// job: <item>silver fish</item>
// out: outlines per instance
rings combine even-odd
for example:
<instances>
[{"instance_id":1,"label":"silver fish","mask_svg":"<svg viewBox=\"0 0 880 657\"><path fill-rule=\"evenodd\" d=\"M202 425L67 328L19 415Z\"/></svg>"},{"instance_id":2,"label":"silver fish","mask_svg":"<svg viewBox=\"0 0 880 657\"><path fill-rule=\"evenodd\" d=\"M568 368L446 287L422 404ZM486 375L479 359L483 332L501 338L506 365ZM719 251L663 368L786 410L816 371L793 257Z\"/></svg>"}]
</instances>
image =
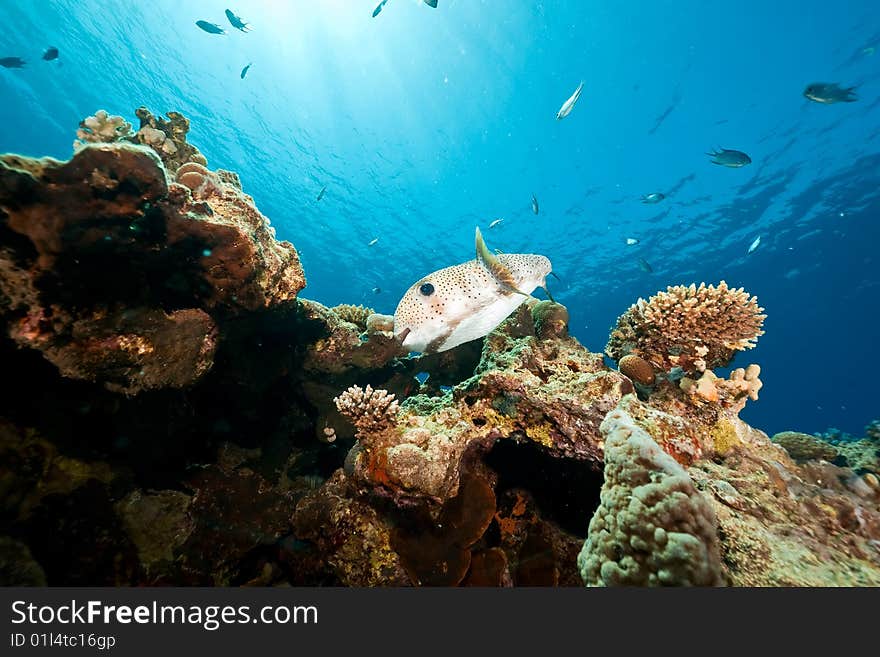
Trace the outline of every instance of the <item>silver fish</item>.
<instances>
[{"instance_id":1,"label":"silver fish","mask_svg":"<svg viewBox=\"0 0 880 657\"><path fill-rule=\"evenodd\" d=\"M647 273L653 273L653 269L649 262L643 258L638 258L638 264L641 270Z\"/></svg>"},{"instance_id":2,"label":"silver fish","mask_svg":"<svg viewBox=\"0 0 880 657\"><path fill-rule=\"evenodd\" d=\"M373 239L368 243L368 246L372 246L376 244L379 240L379 238L377 237Z\"/></svg>"},{"instance_id":3,"label":"silver fish","mask_svg":"<svg viewBox=\"0 0 880 657\"><path fill-rule=\"evenodd\" d=\"M535 195L533 193L532 198L532 208L533 212L535 215L539 214L539 205Z\"/></svg>"},{"instance_id":4,"label":"silver fish","mask_svg":"<svg viewBox=\"0 0 880 657\"><path fill-rule=\"evenodd\" d=\"M751 244L748 249L747 254L750 254L757 249L760 244L761 240L760 234Z\"/></svg>"},{"instance_id":5,"label":"silver fish","mask_svg":"<svg viewBox=\"0 0 880 657\"><path fill-rule=\"evenodd\" d=\"M494 220L489 224L489 228L491 229L503 222L504 218L499 218Z\"/></svg>"},{"instance_id":6,"label":"silver fish","mask_svg":"<svg viewBox=\"0 0 880 657\"><path fill-rule=\"evenodd\" d=\"M584 84L582 81L574 92L564 103L556 115L556 119L560 120L566 117L570 114L581 94Z\"/></svg>"},{"instance_id":7,"label":"silver fish","mask_svg":"<svg viewBox=\"0 0 880 657\"><path fill-rule=\"evenodd\" d=\"M856 86L852 87L844 88L836 83L826 83L816 82L807 86L803 95L808 99L815 102L825 104L832 104L840 102L856 102L858 98L855 93Z\"/></svg>"},{"instance_id":8,"label":"silver fish","mask_svg":"<svg viewBox=\"0 0 880 657\"><path fill-rule=\"evenodd\" d=\"M658 192L654 192L641 196L641 202L647 204L653 204L658 203L665 199L665 194Z\"/></svg>"},{"instance_id":9,"label":"silver fish","mask_svg":"<svg viewBox=\"0 0 880 657\"><path fill-rule=\"evenodd\" d=\"M639 244L639 240L637 238L633 238L629 237L631 238L626 238L626 244L629 246Z\"/></svg>"},{"instance_id":10,"label":"silver fish","mask_svg":"<svg viewBox=\"0 0 880 657\"><path fill-rule=\"evenodd\" d=\"M545 288L545 279L552 269L551 261L544 256L533 254L493 254L486 246L478 227L475 235L476 259L434 272L415 282L401 298L394 315L394 332L404 347L412 351L428 353L444 351L466 342L486 336L527 299L537 287Z\"/></svg>"},{"instance_id":11,"label":"silver fish","mask_svg":"<svg viewBox=\"0 0 880 657\"><path fill-rule=\"evenodd\" d=\"M713 158L711 161L714 164L732 168L739 168L749 164L752 162L751 158L744 152L736 150L720 148L706 154Z\"/></svg>"},{"instance_id":12,"label":"silver fish","mask_svg":"<svg viewBox=\"0 0 880 657\"><path fill-rule=\"evenodd\" d=\"M316 201L321 201L325 194L327 188L325 185L320 191L316 198Z\"/></svg>"}]
</instances>

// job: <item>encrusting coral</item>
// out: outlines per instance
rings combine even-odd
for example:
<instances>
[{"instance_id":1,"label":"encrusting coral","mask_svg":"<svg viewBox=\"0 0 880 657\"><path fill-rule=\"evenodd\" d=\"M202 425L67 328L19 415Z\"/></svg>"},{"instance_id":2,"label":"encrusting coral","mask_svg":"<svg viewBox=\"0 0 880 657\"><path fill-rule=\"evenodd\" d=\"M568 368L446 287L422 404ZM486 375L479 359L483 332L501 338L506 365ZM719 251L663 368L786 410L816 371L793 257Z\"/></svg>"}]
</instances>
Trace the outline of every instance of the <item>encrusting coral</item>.
<instances>
[{"instance_id":1,"label":"encrusting coral","mask_svg":"<svg viewBox=\"0 0 880 657\"><path fill-rule=\"evenodd\" d=\"M786 431L775 434L772 438L773 442L784 447L791 457L798 461L816 460L821 459L828 461L833 461L839 457L840 453L836 447L813 435L792 431Z\"/></svg>"},{"instance_id":2,"label":"encrusting coral","mask_svg":"<svg viewBox=\"0 0 880 657\"><path fill-rule=\"evenodd\" d=\"M722 280L718 286L711 285L669 286L665 292L659 292L647 300L640 299L619 318L605 349L606 355L618 361L628 354L634 354L645 359L666 372L678 367L688 374L727 365L738 351L753 348L758 337L763 334L761 327L765 317L755 298L741 289L730 289Z\"/></svg>"},{"instance_id":3,"label":"encrusting coral","mask_svg":"<svg viewBox=\"0 0 880 657\"><path fill-rule=\"evenodd\" d=\"M362 330L367 330L369 317L376 312L372 309L361 305L341 304L330 308L342 320L353 324Z\"/></svg>"},{"instance_id":4,"label":"encrusting coral","mask_svg":"<svg viewBox=\"0 0 880 657\"><path fill-rule=\"evenodd\" d=\"M588 537L578 558L578 565L585 583L589 585L638 585L643 586L676 585L707 586L723 584L715 516L711 507L699 492L685 470L658 446L625 412L617 410L608 414L601 427L605 440L605 481L602 488L601 503L590 523Z\"/></svg>"}]
</instances>

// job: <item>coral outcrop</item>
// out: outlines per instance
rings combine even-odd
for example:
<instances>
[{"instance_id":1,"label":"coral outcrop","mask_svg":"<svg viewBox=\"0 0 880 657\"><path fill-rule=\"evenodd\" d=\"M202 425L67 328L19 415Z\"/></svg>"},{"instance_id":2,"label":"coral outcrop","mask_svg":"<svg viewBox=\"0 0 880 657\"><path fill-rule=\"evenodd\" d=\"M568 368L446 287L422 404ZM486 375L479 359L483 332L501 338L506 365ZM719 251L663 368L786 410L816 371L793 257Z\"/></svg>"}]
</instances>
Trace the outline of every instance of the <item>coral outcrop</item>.
<instances>
[{"instance_id":1,"label":"coral outcrop","mask_svg":"<svg viewBox=\"0 0 880 657\"><path fill-rule=\"evenodd\" d=\"M600 505L590 522L588 538L578 558L578 565L585 583L589 585L636 585L643 586L674 585L709 586L723 584L715 514L710 505L699 493L685 470L658 446L656 442L623 411L614 411L607 416L602 425L605 442L605 476Z\"/></svg>"},{"instance_id":2,"label":"coral outcrop","mask_svg":"<svg viewBox=\"0 0 880 657\"><path fill-rule=\"evenodd\" d=\"M758 337L764 333L761 329L765 317L755 298L741 289L731 289L722 280L718 286L711 285L669 286L665 292L659 292L647 300L640 299L618 319L605 350L608 356L618 361L630 353L645 359L665 371L678 367L689 374L727 365L737 352L753 348Z\"/></svg>"},{"instance_id":3,"label":"coral outcrop","mask_svg":"<svg viewBox=\"0 0 880 657\"><path fill-rule=\"evenodd\" d=\"M76 134L77 138L74 142L74 148L77 149L89 143L112 143L131 139L133 135L131 124L125 121L123 117L115 115L110 116L106 110L98 110L95 114L85 118L80 124Z\"/></svg>"},{"instance_id":4,"label":"coral outcrop","mask_svg":"<svg viewBox=\"0 0 880 657\"><path fill-rule=\"evenodd\" d=\"M375 311L362 305L341 304L330 309L342 320L353 324L363 331L368 330L368 321L371 315L375 315Z\"/></svg>"},{"instance_id":5,"label":"coral outcrop","mask_svg":"<svg viewBox=\"0 0 880 657\"><path fill-rule=\"evenodd\" d=\"M776 433L772 438L773 442L783 446L791 457L798 461L820 460L833 461L840 456L839 450L832 445L813 435L791 431Z\"/></svg>"},{"instance_id":6,"label":"coral outcrop","mask_svg":"<svg viewBox=\"0 0 880 657\"><path fill-rule=\"evenodd\" d=\"M153 388L190 386L211 368L218 340L218 321L237 313L291 302L305 283L297 253L291 244L275 240L266 220L239 188L206 171L213 184L193 191L169 181L169 173L151 149L119 142L83 145L69 162L0 156L0 307L6 308L8 333L19 345L40 350L65 376L99 382L130 394ZM94 141L101 141L118 121L100 112L87 123Z\"/></svg>"}]
</instances>

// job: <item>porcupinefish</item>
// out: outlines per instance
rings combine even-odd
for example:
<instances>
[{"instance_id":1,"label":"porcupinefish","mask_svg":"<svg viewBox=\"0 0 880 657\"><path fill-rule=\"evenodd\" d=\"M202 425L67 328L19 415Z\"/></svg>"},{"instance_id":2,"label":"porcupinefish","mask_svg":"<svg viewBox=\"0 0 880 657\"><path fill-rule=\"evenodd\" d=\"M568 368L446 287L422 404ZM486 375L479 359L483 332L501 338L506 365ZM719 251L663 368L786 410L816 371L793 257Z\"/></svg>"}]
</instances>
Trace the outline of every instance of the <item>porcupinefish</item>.
<instances>
[{"instance_id":1,"label":"porcupinefish","mask_svg":"<svg viewBox=\"0 0 880 657\"><path fill-rule=\"evenodd\" d=\"M394 315L394 334L409 351L429 353L445 351L466 342L486 336L527 299L536 288L541 287L546 290L545 279L552 269L551 261L543 255L529 254L493 254L486 246L478 227L476 233L476 259L436 271L415 282L401 298Z\"/></svg>"}]
</instances>

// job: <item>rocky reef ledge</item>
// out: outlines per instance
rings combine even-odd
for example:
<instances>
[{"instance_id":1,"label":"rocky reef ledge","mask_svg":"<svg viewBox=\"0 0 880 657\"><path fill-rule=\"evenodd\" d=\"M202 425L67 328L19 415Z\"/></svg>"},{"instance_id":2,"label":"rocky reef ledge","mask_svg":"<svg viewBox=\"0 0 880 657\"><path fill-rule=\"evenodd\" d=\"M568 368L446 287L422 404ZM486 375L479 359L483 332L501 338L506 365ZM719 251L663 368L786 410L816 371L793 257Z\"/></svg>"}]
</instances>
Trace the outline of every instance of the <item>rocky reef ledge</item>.
<instances>
[{"instance_id":1,"label":"rocky reef ledge","mask_svg":"<svg viewBox=\"0 0 880 657\"><path fill-rule=\"evenodd\" d=\"M566 308L551 302L527 302L487 337L440 354L410 358L393 339L388 318L356 305L330 308L298 296L306 282L295 247L276 236L233 172L209 169L203 155L186 140L190 123L176 112L161 118L140 107L140 129L101 111L82 122L70 161L0 155L0 361L6 384L0 402L0 584L63 585L880 585L880 487L877 476L877 431L856 442L789 432L773 438L739 420L738 413L762 388L758 365L734 369L726 378L713 373L755 343L764 317L754 297L726 286L673 286L623 313L605 349L617 370L568 335Z\"/></svg>"}]
</instances>

